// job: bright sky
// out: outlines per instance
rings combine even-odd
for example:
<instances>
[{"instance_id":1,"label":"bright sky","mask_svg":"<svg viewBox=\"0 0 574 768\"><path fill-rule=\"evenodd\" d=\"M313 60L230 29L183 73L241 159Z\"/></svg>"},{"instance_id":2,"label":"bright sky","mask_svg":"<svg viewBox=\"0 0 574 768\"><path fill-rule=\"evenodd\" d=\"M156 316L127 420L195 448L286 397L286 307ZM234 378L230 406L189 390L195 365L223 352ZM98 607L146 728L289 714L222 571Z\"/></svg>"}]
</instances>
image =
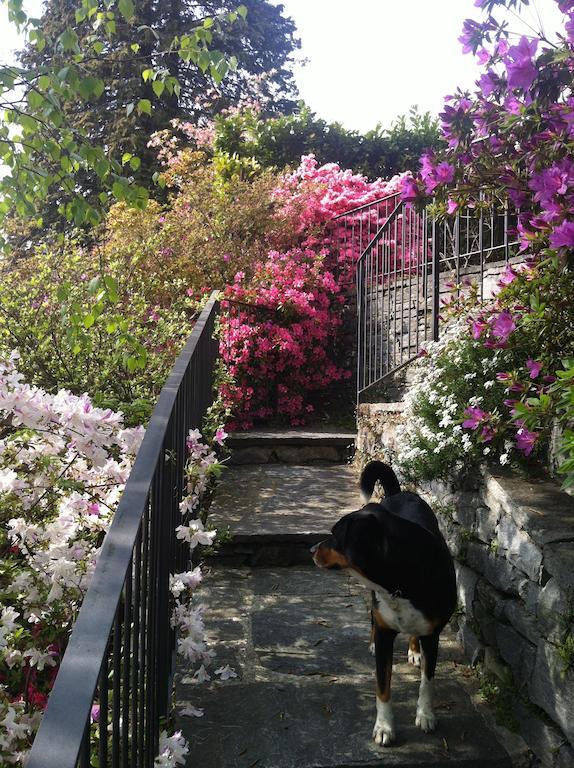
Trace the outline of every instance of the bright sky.
<instances>
[{"instance_id":1,"label":"bright sky","mask_svg":"<svg viewBox=\"0 0 574 768\"><path fill-rule=\"evenodd\" d=\"M296 77L302 98L322 117L330 121L339 121L349 128L368 130L381 121L386 127L398 115L406 112L414 104L438 114L444 97L458 86L471 86L477 72L473 57L463 55L458 39L465 17L480 18L480 13L472 0L271 0L285 6L286 13L295 20L302 43L301 56L308 60L306 65L297 67ZM531 9L525 9L523 22L536 22L535 8L549 33L557 29L561 19L556 0L531 0ZM19 41L12 27L7 25L5 8L0 5L0 61L6 61L10 51L18 48ZM42 0L29 0L25 5L31 11L38 12ZM511 28L519 29L520 23L513 18Z\"/></svg>"},{"instance_id":2,"label":"bright sky","mask_svg":"<svg viewBox=\"0 0 574 768\"><path fill-rule=\"evenodd\" d=\"M330 121L340 121L347 127L364 131L374 128L378 121L387 127L397 115L405 113L413 104L437 114L441 108L444 96L455 91L457 86L472 87L477 71L474 56L463 54L459 38L465 18L481 19L481 15L473 0L271 0L276 4L281 3L297 25L302 44L302 55L309 63L297 69L297 80L302 97L318 115ZM510 28L525 32L524 22L533 22L539 28L535 8L549 33L559 28L561 19L556 0L531 0L531 8L522 10L522 22L512 18Z\"/></svg>"}]
</instances>

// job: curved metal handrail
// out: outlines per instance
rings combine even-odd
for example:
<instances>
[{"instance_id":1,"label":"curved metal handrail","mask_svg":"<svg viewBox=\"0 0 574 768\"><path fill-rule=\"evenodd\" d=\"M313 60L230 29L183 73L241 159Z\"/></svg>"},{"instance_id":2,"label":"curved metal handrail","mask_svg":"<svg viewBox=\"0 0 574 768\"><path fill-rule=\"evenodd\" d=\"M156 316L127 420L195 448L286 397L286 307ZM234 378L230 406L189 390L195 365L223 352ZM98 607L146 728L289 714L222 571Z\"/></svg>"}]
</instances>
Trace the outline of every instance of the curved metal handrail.
<instances>
[{"instance_id":1,"label":"curved metal handrail","mask_svg":"<svg viewBox=\"0 0 574 768\"><path fill-rule=\"evenodd\" d=\"M106 703L108 687L107 668L112 633L114 637L114 664L121 648L121 637L129 649L136 647L132 621L154 622L167 620L166 633L170 632L168 605L162 604L164 582L168 583L171 562L161 563L161 553L153 550L152 534L170 523L169 513L183 487L185 436L190 427L199 426L212 397L212 371L217 355L217 344L213 340L213 327L218 308L218 296L214 292L198 319L161 392L110 528L105 538L96 569L77 618L39 729L27 762L27 768L74 768L79 760L81 765L89 766L89 742L90 716L96 690L105 679ZM134 717L132 738L140 737L141 744L129 744L128 764L134 767L153 764L162 707L156 700L150 713L144 712L145 733L140 734ZM120 660L122 687L114 681L114 717L120 706L119 698L127 696L129 712L141 713L130 696L138 694L125 686L143 679L139 673L134 677L127 660ZM169 687L168 680L159 680L162 673L170 674L170 670L160 667L169 660L151 658L153 668L144 681L145 695L156 697ZM123 727L118 723L118 738L113 737L112 757L114 766L121 750L126 748L128 725L123 711ZM169 444L181 449L176 462L182 477L174 479L175 470L165 469L164 455ZM143 640L146 653L150 642L157 655L171 652L161 635L156 642ZM147 602L140 603L132 588L138 582L150 590ZM172 525L166 547L175 560L175 531ZM134 665L148 663L138 643ZM129 607L130 620L120 626L122 610L124 604ZM147 551L151 563L138 562L138 552L142 558ZM133 597L134 609L127 605ZM137 761L131 760L135 749ZM129 675L125 677L126 663Z\"/></svg>"}]
</instances>

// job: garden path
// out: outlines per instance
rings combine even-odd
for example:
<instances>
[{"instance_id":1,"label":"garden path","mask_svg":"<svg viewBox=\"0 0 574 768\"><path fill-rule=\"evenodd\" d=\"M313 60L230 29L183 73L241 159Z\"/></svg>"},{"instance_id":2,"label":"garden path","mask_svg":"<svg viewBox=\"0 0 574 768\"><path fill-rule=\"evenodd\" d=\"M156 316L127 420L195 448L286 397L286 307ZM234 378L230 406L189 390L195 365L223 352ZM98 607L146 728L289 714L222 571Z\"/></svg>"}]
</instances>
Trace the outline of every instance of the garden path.
<instances>
[{"instance_id":1,"label":"garden path","mask_svg":"<svg viewBox=\"0 0 574 768\"><path fill-rule=\"evenodd\" d=\"M489 710L479 702L475 674L465 666L452 631L443 634L436 686L436 707L440 722L435 734L423 734L414 724L419 671L406 663L406 639L397 638L393 684L397 737L396 744L389 748L376 747L371 737L374 720L374 660L368 652L369 622L369 594L344 574L320 571L312 565L308 547L323 537L343 512L359 507L360 500L353 468L337 462L322 465L244 464L227 469L211 508L210 521L219 529L229 528L230 539L211 560L198 600L205 603L206 628L218 656L213 669L230 664L238 677L199 684L184 667L177 670L177 712L189 705L205 710L202 718L178 716L177 728L182 730L191 747L187 765L205 768L368 768L376 766L440 768L501 768L528 765L523 741L493 724ZM318 444L325 448L329 443L324 434ZM267 444L278 440L267 433ZM246 456L237 450L240 462Z\"/></svg>"}]
</instances>

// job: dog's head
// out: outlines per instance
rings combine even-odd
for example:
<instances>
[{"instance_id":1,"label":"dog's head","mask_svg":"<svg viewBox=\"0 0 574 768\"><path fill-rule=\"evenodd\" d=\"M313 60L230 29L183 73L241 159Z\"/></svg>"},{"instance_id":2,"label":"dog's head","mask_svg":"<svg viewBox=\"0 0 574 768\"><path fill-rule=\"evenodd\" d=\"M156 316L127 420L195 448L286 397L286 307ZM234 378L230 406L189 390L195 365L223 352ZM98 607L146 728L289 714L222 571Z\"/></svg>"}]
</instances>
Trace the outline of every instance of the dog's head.
<instances>
[{"instance_id":1,"label":"dog's head","mask_svg":"<svg viewBox=\"0 0 574 768\"><path fill-rule=\"evenodd\" d=\"M321 568L332 569L352 569L363 575L372 570L373 563L380 563L385 556L386 540L384 528L380 519L373 508L376 505L369 505L362 509L343 516L332 529L331 535L311 548L315 564Z\"/></svg>"}]
</instances>

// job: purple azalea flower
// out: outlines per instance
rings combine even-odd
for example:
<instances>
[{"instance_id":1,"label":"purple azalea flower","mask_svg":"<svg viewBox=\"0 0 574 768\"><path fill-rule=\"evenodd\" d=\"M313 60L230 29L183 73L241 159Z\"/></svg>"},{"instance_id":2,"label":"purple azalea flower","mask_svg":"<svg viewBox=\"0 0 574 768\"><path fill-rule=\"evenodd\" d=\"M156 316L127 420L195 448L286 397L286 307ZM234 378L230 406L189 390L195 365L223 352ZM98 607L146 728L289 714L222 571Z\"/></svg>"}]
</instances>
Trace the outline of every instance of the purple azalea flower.
<instances>
[{"instance_id":1,"label":"purple azalea flower","mask_svg":"<svg viewBox=\"0 0 574 768\"><path fill-rule=\"evenodd\" d=\"M401 186L400 191L401 195L401 199L406 202L411 202L416 200L419 195L419 191L415 182L412 177L404 177L401 181Z\"/></svg>"},{"instance_id":2,"label":"purple azalea flower","mask_svg":"<svg viewBox=\"0 0 574 768\"><path fill-rule=\"evenodd\" d=\"M517 278L518 274L511 265L506 265L498 280L499 285L505 286L510 284Z\"/></svg>"},{"instance_id":3,"label":"purple azalea flower","mask_svg":"<svg viewBox=\"0 0 574 768\"><path fill-rule=\"evenodd\" d=\"M505 310L500 313L489 320L493 334L502 344L506 344L510 335L515 330L516 325L512 316L508 311Z\"/></svg>"},{"instance_id":4,"label":"purple azalea flower","mask_svg":"<svg viewBox=\"0 0 574 768\"><path fill-rule=\"evenodd\" d=\"M496 75L492 72L488 71L479 78L478 83L484 97L486 98L492 94L496 89L498 85L498 79Z\"/></svg>"},{"instance_id":5,"label":"purple azalea flower","mask_svg":"<svg viewBox=\"0 0 574 768\"><path fill-rule=\"evenodd\" d=\"M537 74L537 69L533 57L536 52L538 44L538 40L530 40L523 36L518 44L509 48L506 57L506 64L508 80L508 86L511 88L519 88L525 91L529 90Z\"/></svg>"},{"instance_id":6,"label":"purple azalea flower","mask_svg":"<svg viewBox=\"0 0 574 768\"><path fill-rule=\"evenodd\" d=\"M484 321L480 320L474 320L471 324L471 330L472 336L476 341L480 338L487 325Z\"/></svg>"},{"instance_id":7,"label":"purple azalea flower","mask_svg":"<svg viewBox=\"0 0 574 768\"><path fill-rule=\"evenodd\" d=\"M512 380L512 374L508 372L497 372L496 377L497 381L504 382Z\"/></svg>"},{"instance_id":8,"label":"purple azalea flower","mask_svg":"<svg viewBox=\"0 0 574 768\"><path fill-rule=\"evenodd\" d=\"M557 379L557 377L553 375L545 375L543 378L543 382L547 384L551 384L555 382Z\"/></svg>"},{"instance_id":9,"label":"purple azalea flower","mask_svg":"<svg viewBox=\"0 0 574 768\"><path fill-rule=\"evenodd\" d=\"M564 247L569 248L574 247L574 222L569 221L565 221L553 230L555 231L550 236L550 244L552 248L557 248Z\"/></svg>"},{"instance_id":10,"label":"purple azalea flower","mask_svg":"<svg viewBox=\"0 0 574 768\"><path fill-rule=\"evenodd\" d=\"M447 212L450 216L451 215L456 212L459 206L457 202L449 198L447 202Z\"/></svg>"},{"instance_id":11,"label":"purple azalea flower","mask_svg":"<svg viewBox=\"0 0 574 768\"><path fill-rule=\"evenodd\" d=\"M442 162L438 165L437 165L435 173L437 182L442 184L446 183L450 183L453 181L455 173L455 168L447 162Z\"/></svg>"},{"instance_id":12,"label":"purple azalea flower","mask_svg":"<svg viewBox=\"0 0 574 768\"><path fill-rule=\"evenodd\" d=\"M538 433L532 432L521 426L516 435L516 445L519 450L523 452L525 456L529 456L532 452L539 435Z\"/></svg>"},{"instance_id":13,"label":"purple azalea flower","mask_svg":"<svg viewBox=\"0 0 574 768\"><path fill-rule=\"evenodd\" d=\"M100 718L100 705L94 704L91 708L90 718L90 722L93 723L98 723Z\"/></svg>"},{"instance_id":14,"label":"purple azalea flower","mask_svg":"<svg viewBox=\"0 0 574 768\"><path fill-rule=\"evenodd\" d=\"M485 424L482 429L481 434L481 438L482 442L491 442L495 435L495 432L493 428Z\"/></svg>"},{"instance_id":15,"label":"purple azalea flower","mask_svg":"<svg viewBox=\"0 0 574 768\"><path fill-rule=\"evenodd\" d=\"M484 411L477 407L469 407L466 408L463 415L467 418L463 422L462 426L466 429L471 429L475 430L480 424L488 419L490 415L489 413Z\"/></svg>"},{"instance_id":16,"label":"purple azalea flower","mask_svg":"<svg viewBox=\"0 0 574 768\"><path fill-rule=\"evenodd\" d=\"M530 378L533 379L537 378L543 366L541 362L532 360L530 357L526 362L526 366L530 373Z\"/></svg>"}]
</instances>

